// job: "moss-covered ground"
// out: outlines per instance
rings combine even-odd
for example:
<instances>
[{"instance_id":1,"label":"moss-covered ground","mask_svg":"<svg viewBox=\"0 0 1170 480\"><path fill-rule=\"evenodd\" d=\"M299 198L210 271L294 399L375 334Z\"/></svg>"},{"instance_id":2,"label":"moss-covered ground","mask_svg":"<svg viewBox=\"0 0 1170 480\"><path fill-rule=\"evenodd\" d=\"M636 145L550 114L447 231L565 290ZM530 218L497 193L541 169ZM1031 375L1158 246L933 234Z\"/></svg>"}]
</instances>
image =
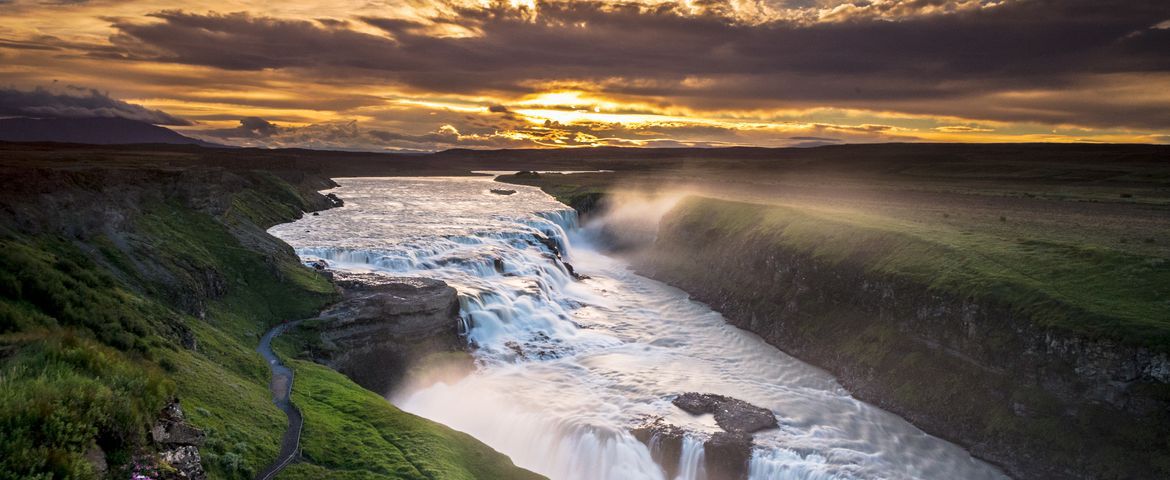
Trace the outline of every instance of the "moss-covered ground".
<instances>
[{"instance_id":1,"label":"moss-covered ground","mask_svg":"<svg viewBox=\"0 0 1170 480\"><path fill-rule=\"evenodd\" d=\"M189 421L207 433L201 451L204 467L212 479L248 479L275 457L286 425L284 414L273 405L267 385L270 372L255 348L261 334L277 322L310 317L337 296L328 279L301 265L290 248L262 231L277 222L290 221L309 206L299 191L272 174L257 172L227 173L246 186L226 193L226 210L202 209L162 185L140 185L165 193L143 196L151 200L128 207L98 192L102 186L86 180L85 174L66 184L48 186L61 195L90 195L95 212L118 210L128 221L116 231L102 228L65 234L56 228L25 229L5 224L0 230L0 439L0 479L97 478L98 472L85 455L98 449L105 454L112 478L126 478L132 458L153 450L146 431L170 398L179 398ZM508 458L467 436L399 410L335 372L310 363L298 362L294 399L305 412L305 462L287 471L288 478L527 478L530 474L512 466Z\"/></svg>"}]
</instances>

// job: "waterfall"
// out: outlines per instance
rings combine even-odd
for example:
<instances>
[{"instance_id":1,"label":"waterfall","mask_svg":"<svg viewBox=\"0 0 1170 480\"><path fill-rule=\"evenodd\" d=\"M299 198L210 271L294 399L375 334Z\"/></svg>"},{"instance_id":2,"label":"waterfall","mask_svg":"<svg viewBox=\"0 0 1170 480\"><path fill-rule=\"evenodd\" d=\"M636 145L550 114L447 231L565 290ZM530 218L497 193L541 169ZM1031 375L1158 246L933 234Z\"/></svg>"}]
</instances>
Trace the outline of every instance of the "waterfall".
<instances>
[{"instance_id":1,"label":"waterfall","mask_svg":"<svg viewBox=\"0 0 1170 480\"><path fill-rule=\"evenodd\" d=\"M702 439L695 438L691 436L684 436L682 443L682 453L679 460L678 473L675 480L706 480L706 472L704 467L705 453Z\"/></svg>"},{"instance_id":2,"label":"waterfall","mask_svg":"<svg viewBox=\"0 0 1170 480\"><path fill-rule=\"evenodd\" d=\"M634 274L626 263L593 249L589 235L579 235L577 214L536 189L516 186L517 194L502 196L489 193L489 180L460 178L394 178L386 179L338 179L346 206L272 228L271 232L291 244L301 257L325 259L333 270L441 279L457 289L461 308L459 328L475 358L476 370L465 378L398 393L390 400L403 409L467 433L509 456L519 465L557 480L706 480L704 440L721 430L710 417L693 417L670 404L675 395L688 391L726 394L772 410L781 420L781 428L758 432L748 468L750 479L941 478L1000 479L1003 475L958 447L925 434L898 417L853 399L831 376L773 348L755 336L728 325L720 315L677 290ZM636 439L630 431L649 418L658 418L687 432L669 460ZM565 262L591 278L574 279ZM639 215L621 217L636 222Z\"/></svg>"},{"instance_id":3,"label":"waterfall","mask_svg":"<svg viewBox=\"0 0 1170 480\"><path fill-rule=\"evenodd\" d=\"M787 449L763 450L755 449L749 464L749 480L841 480L848 477L833 474L827 471L826 458L816 454L811 454L803 457L792 450Z\"/></svg>"}]
</instances>

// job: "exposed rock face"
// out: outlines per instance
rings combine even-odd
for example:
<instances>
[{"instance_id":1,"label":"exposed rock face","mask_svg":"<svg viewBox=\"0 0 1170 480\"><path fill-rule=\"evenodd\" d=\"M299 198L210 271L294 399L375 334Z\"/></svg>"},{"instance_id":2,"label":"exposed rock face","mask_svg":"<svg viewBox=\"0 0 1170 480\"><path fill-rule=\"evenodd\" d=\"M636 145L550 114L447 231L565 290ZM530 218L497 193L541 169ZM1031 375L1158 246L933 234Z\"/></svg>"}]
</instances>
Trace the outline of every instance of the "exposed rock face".
<instances>
[{"instance_id":1,"label":"exposed rock face","mask_svg":"<svg viewBox=\"0 0 1170 480\"><path fill-rule=\"evenodd\" d=\"M199 429L189 424L185 420L179 403L176 401L166 406L151 431L152 438L156 443L164 445L201 445L205 434Z\"/></svg>"},{"instance_id":2,"label":"exposed rock face","mask_svg":"<svg viewBox=\"0 0 1170 480\"><path fill-rule=\"evenodd\" d=\"M778 423L773 412L737 399L719 395L688 392L678 396L671 403L692 415L714 414L717 424L725 431L715 433L704 441L704 464L708 480L739 480L747 478L753 442L752 433L764 429L777 427ZM678 471L682 454L684 438L688 433L677 426L665 422L661 417L647 418L642 424L632 429L631 433L640 441L649 447L653 459L663 468L667 478L674 478ZM691 434L693 439L706 434Z\"/></svg>"},{"instance_id":3,"label":"exposed rock face","mask_svg":"<svg viewBox=\"0 0 1170 480\"><path fill-rule=\"evenodd\" d=\"M875 274L862 264L845 261L830 264L807 253L780 248L766 239L727 236L702 224L703 218L684 223L669 214L663 221L653 252L635 262L640 272L677 287L722 313L730 323L755 333L787 353L832 372L856 397L903 416L925 431L968 447L974 455L1000 465L1017 478L1157 478L1164 475L1170 452L1164 448L1170 438L1170 402L1167 354L1098 339L1077 337L1038 325L1010 306L943 293L914 281Z\"/></svg>"},{"instance_id":4,"label":"exposed rock face","mask_svg":"<svg viewBox=\"0 0 1170 480\"><path fill-rule=\"evenodd\" d=\"M201 464L201 458L197 447L190 445L182 445L163 451L160 455L161 460L172 466L178 473L178 478L182 479L197 480L202 480L207 478Z\"/></svg>"},{"instance_id":5,"label":"exposed rock face","mask_svg":"<svg viewBox=\"0 0 1170 480\"><path fill-rule=\"evenodd\" d=\"M673 478L677 475L680 457L682 456L682 444L685 433L682 429L674 425L666 423L662 418L648 419L641 425L631 430L634 437L647 446L650 450L653 460L663 468L667 478Z\"/></svg>"},{"instance_id":6,"label":"exposed rock face","mask_svg":"<svg viewBox=\"0 0 1170 480\"><path fill-rule=\"evenodd\" d=\"M202 445L204 440L204 432L186 422L179 402L176 400L165 407L151 430L151 438L160 448L159 458L177 471L176 475L178 479L201 480L206 478L201 462L198 446Z\"/></svg>"},{"instance_id":7,"label":"exposed rock face","mask_svg":"<svg viewBox=\"0 0 1170 480\"><path fill-rule=\"evenodd\" d=\"M778 421L770 410L752 405L744 401L719 395L689 392L678 396L671 402L676 406L694 415L709 413L713 414L717 424L727 432L738 433L753 433L759 430L778 427Z\"/></svg>"},{"instance_id":8,"label":"exposed rock face","mask_svg":"<svg viewBox=\"0 0 1170 480\"><path fill-rule=\"evenodd\" d=\"M747 478L750 458L753 443L751 435L743 432L717 432L704 443L705 464L708 480L741 480Z\"/></svg>"},{"instance_id":9,"label":"exposed rock face","mask_svg":"<svg viewBox=\"0 0 1170 480\"><path fill-rule=\"evenodd\" d=\"M461 350L463 344L458 333L458 318L459 306L456 290L441 281L415 278L394 278L371 275L347 275L337 282L343 288L343 300L323 313L320 338L325 348L325 352L315 352L318 361L336 369L367 389L386 394L401 381L409 365L431 353Z\"/></svg>"}]
</instances>

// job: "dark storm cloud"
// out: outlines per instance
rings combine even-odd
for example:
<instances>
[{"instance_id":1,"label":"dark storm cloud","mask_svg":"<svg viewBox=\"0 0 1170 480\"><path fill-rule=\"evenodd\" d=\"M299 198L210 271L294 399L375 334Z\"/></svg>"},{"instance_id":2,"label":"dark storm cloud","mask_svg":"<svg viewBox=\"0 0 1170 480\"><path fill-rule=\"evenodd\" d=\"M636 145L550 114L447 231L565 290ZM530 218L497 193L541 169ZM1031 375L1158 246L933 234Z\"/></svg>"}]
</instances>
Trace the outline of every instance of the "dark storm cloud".
<instances>
[{"instance_id":1,"label":"dark storm cloud","mask_svg":"<svg viewBox=\"0 0 1170 480\"><path fill-rule=\"evenodd\" d=\"M240 125L234 128L226 129L204 130L200 132L203 135L213 137L228 139L258 139L267 138L281 133L282 128L275 124L259 117L246 117L239 120Z\"/></svg>"},{"instance_id":2,"label":"dark storm cloud","mask_svg":"<svg viewBox=\"0 0 1170 480\"><path fill-rule=\"evenodd\" d=\"M468 93L523 93L535 90L540 82L579 81L601 83L606 93L670 98L678 105L709 109L825 105L873 109L894 108L921 114L965 114L967 108L986 119L1112 126L1170 127L1165 105L1155 103L1138 109L1103 98L1083 99L1055 96L1021 105L1010 102L988 105L984 96L1023 90L1086 91L1088 78L1108 74L1164 74L1170 71L1170 30L1153 27L1170 17L1170 3L1163 0L1025 0L949 14L914 16L895 21L859 16L836 22L804 23L781 21L753 25L731 20L716 7L699 14L683 14L670 5L655 8L587 3L540 3L535 18L528 11L503 8L457 9L452 17L434 20L477 32L471 37L435 37L424 23L400 19L364 18L385 35L360 32L347 23L287 20L238 14L195 14L173 11L157 13L155 23L118 22L112 41L125 58L193 64L237 70L291 68L377 78L431 92ZM946 4L940 0L918 0L891 5L919 9Z\"/></svg>"},{"instance_id":3,"label":"dark storm cloud","mask_svg":"<svg viewBox=\"0 0 1170 480\"><path fill-rule=\"evenodd\" d=\"M70 86L53 90L37 86L32 90L21 90L13 88L0 88L0 116L17 116L47 118L120 118L162 125L185 126L193 124L189 121L158 110L154 110L113 98L107 94L94 89Z\"/></svg>"}]
</instances>

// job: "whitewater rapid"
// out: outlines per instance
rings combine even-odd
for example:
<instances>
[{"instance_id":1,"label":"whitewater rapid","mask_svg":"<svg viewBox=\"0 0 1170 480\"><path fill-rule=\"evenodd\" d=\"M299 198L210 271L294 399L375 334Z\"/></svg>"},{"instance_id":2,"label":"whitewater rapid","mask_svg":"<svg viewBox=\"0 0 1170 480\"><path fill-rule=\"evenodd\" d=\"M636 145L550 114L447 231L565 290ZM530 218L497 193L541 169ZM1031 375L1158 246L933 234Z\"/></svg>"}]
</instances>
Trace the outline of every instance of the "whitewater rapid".
<instances>
[{"instance_id":1,"label":"whitewater rapid","mask_svg":"<svg viewBox=\"0 0 1170 480\"><path fill-rule=\"evenodd\" d=\"M710 416L692 417L669 403L675 395L689 391L728 395L773 410L782 427L757 433L750 469L750 479L981 479L1006 478L996 468L973 458L964 449L924 433L897 416L852 398L829 374L776 350L754 335L728 325L720 315L676 289L633 273L626 263L598 252L578 229L576 213L534 188L508 185L516 194L503 196L488 191L501 186L486 178L366 178L337 180L341 187L333 190L347 205L271 229L305 258L323 258L338 270L443 279L459 291L463 329L478 364L475 373L452 383L439 383L417 391L393 392L389 399L400 408L468 433L509 456L518 465L559 480L633 479L668 480L648 449L628 432L647 417L658 416L693 433L685 441L677 479L704 480L702 439L719 430ZM574 280L564 262L590 278ZM558 259L548 244L554 244L564 258Z\"/></svg>"}]
</instances>

